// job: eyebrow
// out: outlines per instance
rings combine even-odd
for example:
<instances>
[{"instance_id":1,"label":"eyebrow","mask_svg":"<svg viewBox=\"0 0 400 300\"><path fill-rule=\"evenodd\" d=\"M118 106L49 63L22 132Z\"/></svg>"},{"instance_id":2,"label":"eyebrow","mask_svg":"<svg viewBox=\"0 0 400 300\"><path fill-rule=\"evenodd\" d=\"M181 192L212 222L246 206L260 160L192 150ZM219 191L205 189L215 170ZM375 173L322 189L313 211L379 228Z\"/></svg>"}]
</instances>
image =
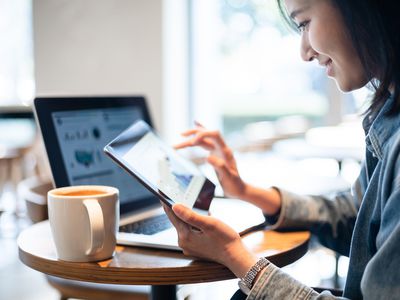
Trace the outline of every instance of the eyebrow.
<instances>
[{"instance_id":1,"label":"eyebrow","mask_svg":"<svg viewBox=\"0 0 400 300\"><path fill-rule=\"evenodd\" d=\"M303 7L294 11L290 14L290 18L293 20L295 19L297 15L302 13L308 9L309 9L309 6L304 6L306 7Z\"/></svg>"}]
</instances>

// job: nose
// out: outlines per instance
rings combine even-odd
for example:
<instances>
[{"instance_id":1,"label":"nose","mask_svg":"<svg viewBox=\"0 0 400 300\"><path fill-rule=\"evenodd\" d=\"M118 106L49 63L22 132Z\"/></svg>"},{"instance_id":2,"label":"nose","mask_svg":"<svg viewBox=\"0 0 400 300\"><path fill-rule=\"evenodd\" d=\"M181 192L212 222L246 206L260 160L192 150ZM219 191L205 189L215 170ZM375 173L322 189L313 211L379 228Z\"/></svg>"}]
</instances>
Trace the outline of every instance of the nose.
<instances>
[{"instance_id":1,"label":"nose","mask_svg":"<svg viewBox=\"0 0 400 300\"><path fill-rule=\"evenodd\" d=\"M307 32L303 32L301 38L301 58L305 61L311 61L317 58L318 54L311 46L309 42L308 36Z\"/></svg>"}]
</instances>

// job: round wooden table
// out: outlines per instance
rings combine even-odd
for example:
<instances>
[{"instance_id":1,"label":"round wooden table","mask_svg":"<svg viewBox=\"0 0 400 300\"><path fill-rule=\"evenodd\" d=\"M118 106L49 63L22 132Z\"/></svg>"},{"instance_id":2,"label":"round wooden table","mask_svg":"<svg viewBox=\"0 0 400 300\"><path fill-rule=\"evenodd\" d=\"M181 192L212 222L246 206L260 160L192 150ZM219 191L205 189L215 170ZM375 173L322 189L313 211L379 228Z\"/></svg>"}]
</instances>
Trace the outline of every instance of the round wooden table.
<instances>
[{"instance_id":1,"label":"round wooden table","mask_svg":"<svg viewBox=\"0 0 400 300\"><path fill-rule=\"evenodd\" d=\"M117 246L114 257L105 261L89 263L72 263L58 260L52 238L48 220L27 228L21 233L18 239L19 255L22 262L33 269L51 275L69 279L101 283L137 285L152 285L152 299L176 299L176 284L183 284L209 282L236 278L231 271L224 266L217 263L197 260L184 256L181 252L134 247ZM292 232L280 233L273 231L265 230L248 234L242 238L247 246L260 256L265 256L276 265L281 267L292 263L301 257L307 252L310 232Z\"/></svg>"}]
</instances>

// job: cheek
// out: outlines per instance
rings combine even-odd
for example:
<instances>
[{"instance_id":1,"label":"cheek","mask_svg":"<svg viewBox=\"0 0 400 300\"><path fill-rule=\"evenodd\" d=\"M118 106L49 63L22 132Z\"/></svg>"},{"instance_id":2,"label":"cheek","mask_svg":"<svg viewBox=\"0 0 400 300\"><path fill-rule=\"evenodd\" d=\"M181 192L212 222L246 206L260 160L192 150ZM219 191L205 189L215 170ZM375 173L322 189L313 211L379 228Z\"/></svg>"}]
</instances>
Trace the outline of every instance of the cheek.
<instances>
[{"instance_id":1,"label":"cheek","mask_svg":"<svg viewBox=\"0 0 400 300\"><path fill-rule=\"evenodd\" d=\"M321 24L320 20L316 20L312 23L311 23L308 31L308 35L310 46L319 54L325 55L330 57L334 53L338 50L337 47L340 43L337 39L339 33L335 31L334 27L326 26L326 24Z\"/></svg>"},{"instance_id":2,"label":"cheek","mask_svg":"<svg viewBox=\"0 0 400 300\"><path fill-rule=\"evenodd\" d=\"M365 72L358 55L355 49L353 48L351 43L343 43L341 48L333 59L334 59L338 69L338 76L340 76L342 81L346 81L348 86L347 90L352 90L360 88L367 84L368 80L366 77Z\"/></svg>"}]
</instances>

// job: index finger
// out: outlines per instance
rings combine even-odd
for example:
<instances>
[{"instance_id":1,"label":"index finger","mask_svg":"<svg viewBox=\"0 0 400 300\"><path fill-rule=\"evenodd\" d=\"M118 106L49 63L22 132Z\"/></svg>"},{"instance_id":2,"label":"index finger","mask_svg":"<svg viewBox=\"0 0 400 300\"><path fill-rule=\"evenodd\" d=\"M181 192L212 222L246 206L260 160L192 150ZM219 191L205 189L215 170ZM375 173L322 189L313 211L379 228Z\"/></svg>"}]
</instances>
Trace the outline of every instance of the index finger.
<instances>
[{"instance_id":1,"label":"index finger","mask_svg":"<svg viewBox=\"0 0 400 300\"><path fill-rule=\"evenodd\" d=\"M173 148L177 150L184 148L198 146L205 148L207 150L211 151L215 149L215 147L214 143L210 140L206 138L202 140L197 140L194 138L182 142L174 145L173 144Z\"/></svg>"},{"instance_id":2,"label":"index finger","mask_svg":"<svg viewBox=\"0 0 400 300\"><path fill-rule=\"evenodd\" d=\"M207 138L212 140L222 148L228 147L227 146L219 131L215 130L211 130L209 131L200 131L195 137L196 140L203 140Z\"/></svg>"},{"instance_id":3,"label":"index finger","mask_svg":"<svg viewBox=\"0 0 400 300\"><path fill-rule=\"evenodd\" d=\"M198 214L189 208L181 204L175 204L172 208L173 211L177 217L185 223L186 223L196 228L199 228L201 231L208 230L212 227L213 222L211 217Z\"/></svg>"},{"instance_id":4,"label":"index finger","mask_svg":"<svg viewBox=\"0 0 400 300\"><path fill-rule=\"evenodd\" d=\"M174 213L171 208L162 203L163 208L169 219L173 225L177 230L179 232L183 230L187 230L187 224L185 223L177 217Z\"/></svg>"},{"instance_id":5,"label":"index finger","mask_svg":"<svg viewBox=\"0 0 400 300\"><path fill-rule=\"evenodd\" d=\"M181 135L186 137L192 135L197 134L198 132L203 130L204 129L194 128L193 129L189 129L181 133Z\"/></svg>"},{"instance_id":6,"label":"index finger","mask_svg":"<svg viewBox=\"0 0 400 300\"><path fill-rule=\"evenodd\" d=\"M194 124L198 127L204 128L206 127L199 122L200 121L195 120L194 119Z\"/></svg>"},{"instance_id":7,"label":"index finger","mask_svg":"<svg viewBox=\"0 0 400 300\"><path fill-rule=\"evenodd\" d=\"M177 150L184 148L195 146L192 139L188 140L187 140L177 144L173 145L173 148Z\"/></svg>"}]
</instances>

